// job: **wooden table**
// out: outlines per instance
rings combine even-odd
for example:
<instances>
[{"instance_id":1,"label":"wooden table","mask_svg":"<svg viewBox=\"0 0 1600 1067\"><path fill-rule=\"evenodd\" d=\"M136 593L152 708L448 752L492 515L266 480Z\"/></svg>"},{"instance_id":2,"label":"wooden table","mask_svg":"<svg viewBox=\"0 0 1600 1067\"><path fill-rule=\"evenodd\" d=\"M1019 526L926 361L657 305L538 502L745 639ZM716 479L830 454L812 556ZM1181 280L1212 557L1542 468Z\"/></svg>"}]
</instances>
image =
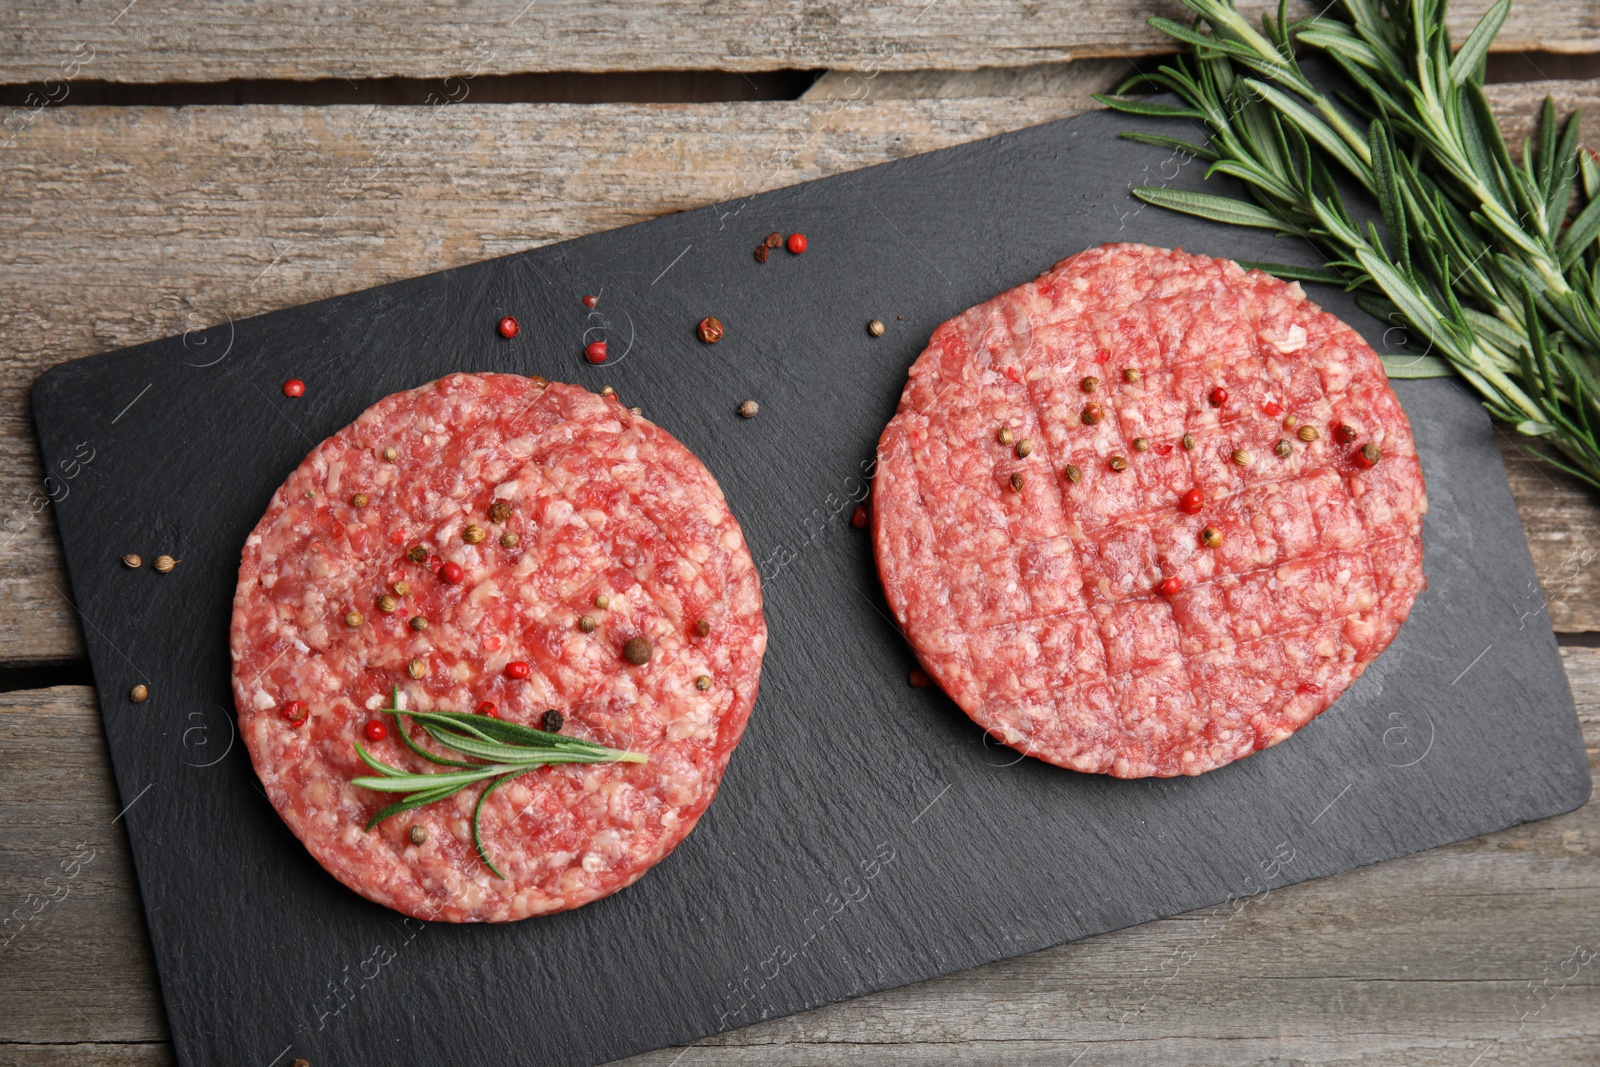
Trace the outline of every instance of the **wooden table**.
<instances>
[{"instance_id":1,"label":"wooden table","mask_svg":"<svg viewBox=\"0 0 1600 1067\"><path fill-rule=\"evenodd\" d=\"M1135 10L1118 0L1052 5L994 0L862 4L629 2L423 4L400 14L380 7L283 0L264 9L204 0L87 5L21 0L0 43L8 80L54 78L39 91L53 103L0 113L0 292L0 676L12 691L0 693L0 903L29 917L0 932L0 1064L166 1064L172 1059L135 882L50 510L25 398L33 378L53 363L1070 115L1162 43L1143 17L1180 12L1171 0ZM1594 803L1567 816L724 1035L632 1061L657 1065L731 1063L1150 1063L1531 1064L1593 1062L1600 1047L1600 811ZM1600 648L1600 595L1600 499L1525 456L1507 435L1501 446L1544 589L1546 613L1531 620L1558 630L1594 767L1600 747ZM473 90L512 75L552 71L769 70L786 67L829 70L800 101L645 105L480 104ZM290 79L395 77L437 83L424 106L79 107L74 84ZM1501 38L1509 61L1537 70L1542 55L1600 50L1600 14L1590 0L1524 1ZM1497 85L1491 96L1509 135L1521 139L1543 94L1597 113L1600 80ZM1485 2L1457 6L1458 41Z\"/></svg>"}]
</instances>

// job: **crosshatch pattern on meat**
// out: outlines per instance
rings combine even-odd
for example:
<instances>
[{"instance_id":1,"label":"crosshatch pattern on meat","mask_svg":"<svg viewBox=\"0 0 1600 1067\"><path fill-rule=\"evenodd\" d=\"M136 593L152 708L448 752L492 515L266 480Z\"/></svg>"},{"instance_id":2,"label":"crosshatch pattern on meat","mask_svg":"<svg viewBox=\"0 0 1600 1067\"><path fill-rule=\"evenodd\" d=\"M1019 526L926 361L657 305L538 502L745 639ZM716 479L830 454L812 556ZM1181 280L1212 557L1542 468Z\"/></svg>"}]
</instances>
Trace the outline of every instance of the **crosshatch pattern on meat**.
<instances>
[{"instance_id":1,"label":"crosshatch pattern on meat","mask_svg":"<svg viewBox=\"0 0 1600 1067\"><path fill-rule=\"evenodd\" d=\"M898 410L880 439L872 508L874 545L887 599L924 667L977 723L1021 752L1076 770L1132 777L1199 774L1283 740L1328 707L1391 642L1423 586L1421 530L1427 498L1410 428L1375 353L1351 328L1307 300L1299 287L1223 260L1130 244L1093 248L940 326L912 368Z\"/></svg>"}]
</instances>

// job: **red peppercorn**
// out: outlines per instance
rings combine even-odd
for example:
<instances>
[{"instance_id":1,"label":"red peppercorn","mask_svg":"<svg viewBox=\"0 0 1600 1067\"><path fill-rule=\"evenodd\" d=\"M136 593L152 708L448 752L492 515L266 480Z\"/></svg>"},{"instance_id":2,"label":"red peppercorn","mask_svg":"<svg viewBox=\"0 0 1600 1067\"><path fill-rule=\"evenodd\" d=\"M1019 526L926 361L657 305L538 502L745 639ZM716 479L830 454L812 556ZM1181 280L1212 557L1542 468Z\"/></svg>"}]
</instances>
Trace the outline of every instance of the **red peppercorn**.
<instances>
[{"instance_id":1,"label":"red peppercorn","mask_svg":"<svg viewBox=\"0 0 1600 1067\"><path fill-rule=\"evenodd\" d=\"M1179 497L1179 509L1188 514L1196 514L1203 508L1203 497L1201 491L1197 488L1191 488Z\"/></svg>"},{"instance_id":2,"label":"red peppercorn","mask_svg":"<svg viewBox=\"0 0 1600 1067\"><path fill-rule=\"evenodd\" d=\"M1110 360L1110 351L1103 349L1098 352L1095 358L1095 362L1098 364L1104 364Z\"/></svg>"},{"instance_id":3,"label":"red peppercorn","mask_svg":"<svg viewBox=\"0 0 1600 1067\"><path fill-rule=\"evenodd\" d=\"M512 661L505 666L505 674L512 679L521 680L529 678L531 674L531 667L527 662L521 661Z\"/></svg>"},{"instance_id":4,"label":"red peppercorn","mask_svg":"<svg viewBox=\"0 0 1600 1067\"><path fill-rule=\"evenodd\" d=\"M851 524L854 528L859 529L865 528L868 524L869 520L869 516L865 505L856 507L851 519Z\"/></svg>"},{"instance_id":5,"label":"red peppercorn","mask_svg":"<svg viewBox=\"0 0 1600 1067\"><path fill-rule=\"evenodd\" d=\"M599 364L604 363L607 357L607 343L602 340L589 343L585 348L584 353L586 359L593 364Z\"/></svg>"},{"instance_id":6,"label":"red peppercorn","mask_svg":"<svg viewBox=\"0 0 1600 1067\"><path fill-rule=\"evenodd\" d=\"M582 297L582 302L585 307L592 309L598 304L598 296L590 294Z\"/></svg>"},{"instance_id":7,"label":"red peppercorn","mask_svg":"<svg viewBox=\"0 0 1600 1067\"><path fill-rule=\"evenodd\" d=\"M505 316L498 322L498 332L503 338L510 339L517 336L520 328L516 318L509 316Z\"/></svg>"},{"instance_id":8,"label":"red peppercorn","mask_svg":"<svg viewBox=\"0 0 1600 1067\"><path fill-rule=\"evenodd\" d=\"M388 735L388 727L383 721L375 719L367 722L364 727L364 733L369 742L380 742L386 739Z\"/></svg>"},{"instance_id":9,"label":"red peppercorn","mask_svg":"<svg viewBox=\"0 0 1600 1067\"><path fill-rule=\"evenodd\" d=\"M303 724L309 717L309 709L303 702L296 700L285 704L281 713L284 720L292 727L297 727Z\"/></svg>"},{"instance_id":10,"label":"red peppercorn","mask_svg":"<svg viewBox=\"0 0 1600 1067\"><path fill-rule=\"evenodd\" d=\"M303 396L306 388L304 381L296 378L285 381L282 386L282 392L286 397L295 398Z\"/></svg>"},{"instance_id":11,"label":"red peppercorn","mask_svg":"<svg viewBox=\"0 0 1600 1067\"><path fill-rule=\"evenodd\" d=\"M477 714L492 718L498 718L498 708L493 702L487 701L483 701L477 706L476 710Z\"/></svg>"},{"instance_id":12,"label":"red peppercorn","mask_svg":"<svg viewBox=\"0 0 1600 1067\"><path fill-rule=\"evenodd\" d=\"M1174 576L1169 576L1164 578L1160 584L1159 589L1161 594L1168 597L1176 595L1181 590L1181 582Z\"/></svg>"},{"instance_id":13,"label":"red peppercorn","mask_svg":"<svg viewBox=\"0 0 1600 1067\"><path fill-rule=\"evenodd\" d=\"M911 670L908 679L908 683L915 688L927 688L932 686L932 678L920 667L916 667Z\"/></svg>"},{"instance_id":14,"label":"red peppercorn","mask_svg":"<svg viewBox=\"0 0 1600 1067\"><path fill-rule=\"evenodd\" d=\"M440 568L439 574L442 579L451 584L458 584L464 580L465 574L464 569L457 563L452 561L443 564Z\"/></svg>"},{"instance_id":15,"label":"red peppercorn","mask_svg":"<svg viewBox=\"0 0 1600 1067\"><path fill-rule=\"evenodd\" d=\"M796 255L802 254L806 251L808 243L804 234L798 233L793 233L787 239L786 246L789 252Z\"/></svg>"},{"instance_id":16,"label":"red peppercorn","mask_svg":"<svg viewBox=\"0 0 1600 1067\"><path fill-rule=\"evenodd\" d=\"M1272 417L1276 417L1282 414L1283 408L1275 402L1271 401L1267 401L1263 406L1263 410L1265 414Z\"/></svg>"},{"instance_id":17,"label":"red peppercorn","mask_svg":"<svg viewBox=\"0 0 1600 1067\"><path fill-rule=\"evenodd\" d=\"M1208 396L1209 403L1215 407L1221 407L1228 399L1228 392L1223 388L1219 386L1212 389Z\"/></svg>"},{"instance_id":18,"label":"red peppercorn","mask_svg":"<svg viewBox=\"0 0 1600 1067\"><path fill-rule=\"evenodd\" d=\"M1372 469L1381 458L1381 449L1374 443L1369 441L1353 453L1353 458L1356 464L1364 469Z\"/></svg>"}]
</instances>

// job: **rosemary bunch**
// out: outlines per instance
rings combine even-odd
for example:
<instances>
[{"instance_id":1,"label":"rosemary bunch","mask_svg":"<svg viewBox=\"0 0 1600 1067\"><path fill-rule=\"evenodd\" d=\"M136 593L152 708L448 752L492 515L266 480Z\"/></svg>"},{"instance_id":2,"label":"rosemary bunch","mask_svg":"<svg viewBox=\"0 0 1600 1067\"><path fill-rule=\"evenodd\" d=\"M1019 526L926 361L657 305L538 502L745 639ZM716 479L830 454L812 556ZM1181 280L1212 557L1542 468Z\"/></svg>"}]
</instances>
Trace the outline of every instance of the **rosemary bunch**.
<instances>
[{"instance_id":1,"label":"rosemary bunch","mask_svg":"<svg viewBox=\"0 0 1600 1067\"><path fill-rule=\"evenodd\" d=\"M408 794L404 798L378 810L365 826L368 831L391 816L447 798L479 782L487 782L474 807L472 822L473 841L481 862L500 879L505 877L489 857L481 838L479 823L484 802L497 787L540 766L561 763L647 762L646 755L607 748L597 743L532 728L483 715L454 712L413 712L399 707L397 686L392 692L391 706L381 711L396 718L395 733L412 752L430 762L457 770L416 774L381 762L357 741L357 754L378 776L353 778L353 784L373 791ZM437 744L481 763L444 758L423 748L409 734L402 716L411 718Z\"/></svg>"},{"instance_id":2,"label":"rosemary bunch","mask_svg":"<svg viewBox=\"0 0 1600 1067\"><path fill-rule=\"evenodd\" d=\"M1192 28L1156 17L1150 24L1191 47L1189 55L1131 80L1101 102L1126 113L1202 120L1212 135L1204 146L1137 132L1123 136L1191 153L1244 184L1249 199L1153 187L1133 190L1144 202L1202 217L1307 238L1324 254L1329 272L1269 264L1257 265L1286 277L1346 285L1366 310L1395 325L1404 324L1476 389L1490 413L1547 442L1561 455L1550 461L1599 489L1600 480L1600 166L1580 147L1578 115L1561 125L1548 98L1519 162L1513 161L1482 90L1485 55L1510 10L1510 0L1495 3L1456 53L1445 26L1446 0L1336 0L1335 13L1290 23L1283 4L1256 29L1226 0L1183 0L1198 18ZM1336 98L1321 92L1304 74L1293 50L1296 42L1327 57L1343 78ZM1377 204L1385 226L1354 221L1336 181L1335 169ZM1427 376L1447 369L1428 359L1387 363L1392 376ZM1172 91L1182 107L1121 96L1141 87Z\"/></svg>"}]
</instances>

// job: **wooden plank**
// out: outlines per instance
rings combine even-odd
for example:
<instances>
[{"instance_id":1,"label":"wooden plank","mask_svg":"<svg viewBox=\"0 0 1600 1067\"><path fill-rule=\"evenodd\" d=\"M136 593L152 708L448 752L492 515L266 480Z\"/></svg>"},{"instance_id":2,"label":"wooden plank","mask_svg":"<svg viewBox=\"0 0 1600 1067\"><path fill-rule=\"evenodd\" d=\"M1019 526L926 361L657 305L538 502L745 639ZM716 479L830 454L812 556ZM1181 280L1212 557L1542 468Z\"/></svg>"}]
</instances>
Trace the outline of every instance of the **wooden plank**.
<instances>
[{"instance_id":1,"label":"wooden plank","mask_svg":"<svg viewBox=\"0 0 1600 1067\"><path fill-rule=\"evenodd\" d=\"M692 1047L637 1058L634 1065L721 1064L941 1063L1064 1064L1089 1048L1095 1064L1297 1062L1400 1065L1474 1062L1501 1064L1576 1062L1600 1037L1600 805L1591 804L1571 814L1336 876L707 1039ZM0 1057L21 1064L170 1062L147 944L109 775L91 690L65 687L0 695L0 816L10 831L0 846L0 901L22 906L81 841L96 851L59 903L52 903L0 950L0 994L10 1009ZM1562 654L1578 704L1593 773L1600 772L1600 650L1565 649Z\"/></svg>"},{"instance_id":2,"label":"wooden plank","mask_svg":"<svg viewBox=\"0 0 1600 1067\"><path fill-rule=\"evenodd\" d=\"M1021 0L918 0L818 4L795 0L729 2L589 0L557 5L518 0L481 0L451 5L438 0L418 5L330 5L314 0L281 0L264 11L219 0L185 0L165 4L113 2L93 9L46 0L22 0L8 10L9 31L0 42L0 67L11 81L39 81L75 68L78 77L129 82L209 82L236 79L382 78L567 71L820 68L922 70L1008 66L1174 50L1169 40L1145 24L1156 13L1187 23L1191 17L1177 0L1132 5L1116 0L1079 0L1071 4L1042 4ZM1587 0L1543 0L1515 6L1496 46L1503 50L1593 51L1600 32L1600 14ZM1461 41L1490 2L1464 0L1450 9L1452 30ZM1296 17L1312 14L1320 5L1298 2L1291 9ZM1253 19L1267 6L1259 2L1240 6Z\"/></svg>"},{"instance_id":3,"label":"wooden plank","mask_svg":"<svg viewBox=\"0 0 1600 1067\"><path fill-rule=\"evenodd\" d=\"M46 110L7 153L0 175L0 226L8 237L0 279L9 300L0 314L0 604L0 663L60 661L82 656L79 623L70 605L25 398L32 379L53 363L453 266L1075 114L1072 98L847 101L831 100L704 105L457 105L445 107L62 108ZM1528 528L1548 532L1534 543L1536 564L1553 592L1549 615L1559 630L1600 630L1600 583L1586 559L1573 576L1568 531L1600 525L1600 509L1582 492L1556 493L1531 476L1518 494ZM1525 122L1538 103L1537 89L1498 85L1491 94L1507 122ZM1600 81L1551 84L1566 104L1600 104Z\"/></svg>"}]
</instances>

